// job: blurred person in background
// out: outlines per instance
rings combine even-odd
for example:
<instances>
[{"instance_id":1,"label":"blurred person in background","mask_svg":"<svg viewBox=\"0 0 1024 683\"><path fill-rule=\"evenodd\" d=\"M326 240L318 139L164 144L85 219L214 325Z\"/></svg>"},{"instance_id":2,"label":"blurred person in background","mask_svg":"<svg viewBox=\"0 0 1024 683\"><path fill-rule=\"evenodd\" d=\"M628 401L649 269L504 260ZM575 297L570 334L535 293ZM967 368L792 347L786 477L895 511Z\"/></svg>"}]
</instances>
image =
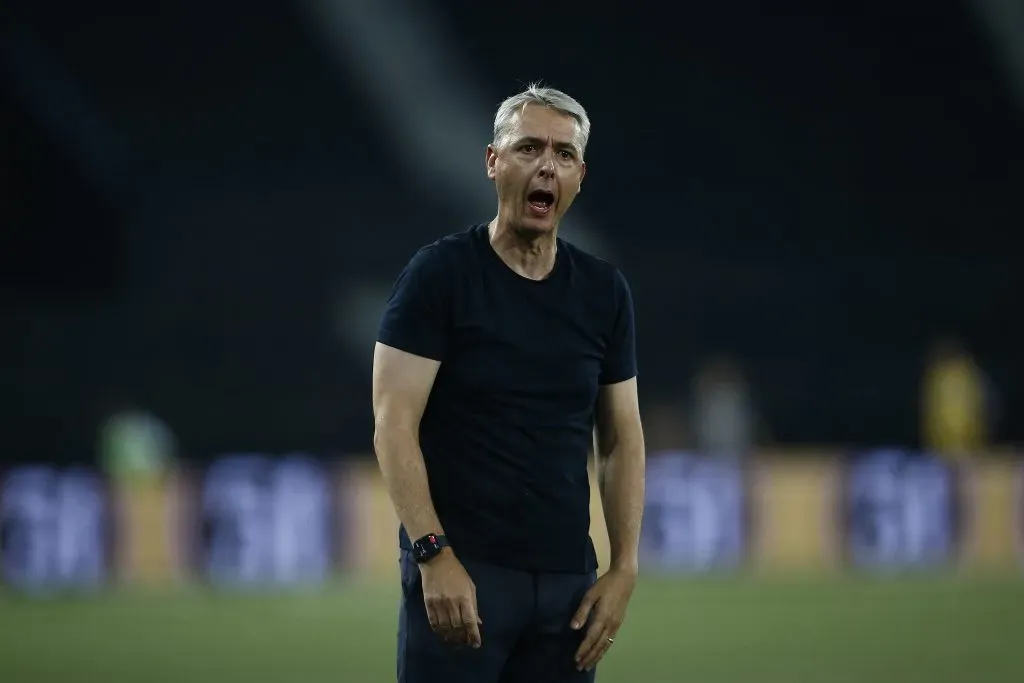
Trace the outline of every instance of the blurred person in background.
<instances>
[{"instance_id":1,"label":"blurred person in background","mask_svg":"<svg viewBox=\"0 0 1024 683\"><path fill-rule=\"evenodd\" d=\"M173 561L169 555L171 546L149 530L163 527L167 520L166 477L173 471L178 452L178 440L171 427L158 415L134 401L117 398L109 401L99 430L98 451L102 466L115 484L120 509L129 510L120 528L121 540L117 547L122 567L130 567L131 571L125 571L124 579L135 580L145 577L162 581L173 576Z\"/></svg>"},{"instance_id":2,"label":"blurred person in background","mask_svg":"<svg viewBox=\"0 0 1024 683\"><path fill-rule=\"evenodd\" d=\"M109 407L100 426L98 438L98 450L103 468L115 479L137 485L155 482L173 462L176 454L176 438L168 424L156 414L132 401L116 400L109 403Z\"/></svg>"},{"instance_id":3,"label":"blurred person in background","mask_svg":"<svg viewBox=\"0 0 1024 683\"><path fill-rule=\"evenodd\" d=\"M937 454L956 459L972 456L988 446L992 415L990 410L995 398L986 375L959 340L947 338L936 342L930 351L921 392L922 440L926 448Z\"/></svg>"},{"instance_id":4,"label":"blurred person in background","mask_svg":"<svg viewBox=\"0 0 1024 683\"><path fill-rule=\"evenodd\" d=\"M400 613L398 678L400 682L503 683L594 681L594 667L614 641L636 582L640 525L644 498L644 444L638 406L632 296L620 270L556 237L560 220L581 188L590 123L584 108L573 98L555 89L533 86L501 103L495 117L492 143L486 148L486 174L494 181L499 202L494 220L443 238L419 250L399 275L383 314L374 356L373 389L376 453L399 519L403 600ZM592 446L596 450L601 494L611 546L611 566L598 580L596 554L590 535L588 457Z\"/></svg>"},{"instance_id":5,"label":"blurred person in background","mask_svg":"<svg viewBox=\"0 0 1024 683\"><path fill-rule=\"evenodd\" d=\"M700 370L692 383L691 400L691 429L697 450L706 455L738 457L746 456L755 446L757 426L758 421L750 388L736 362L728 357L722 356L710 361Z\"/></svg>"}]
</instances>

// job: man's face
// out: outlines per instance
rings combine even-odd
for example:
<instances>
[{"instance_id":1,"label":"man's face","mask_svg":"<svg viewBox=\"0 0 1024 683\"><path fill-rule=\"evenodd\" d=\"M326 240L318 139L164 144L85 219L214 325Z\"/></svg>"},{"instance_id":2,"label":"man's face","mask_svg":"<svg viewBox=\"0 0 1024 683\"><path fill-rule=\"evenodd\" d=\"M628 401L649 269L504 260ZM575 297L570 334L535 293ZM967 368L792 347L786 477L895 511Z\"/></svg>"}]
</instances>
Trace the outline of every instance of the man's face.
<instances>
[{"instance_id":1,"label":"man's face","mask_svg":"<svg viewBox=\"0 0 1024 683\"><path fill-rule=\"evenodd\" d=\"M528 105L517 114L513 127L496 149L493 145L487 147L486 164L488 177L495 181L499 200L499 214L515 229L539 235L553 232L578 193L586 170L577 141L577 126L574 118L550 108L537 105Z\"/></svg>"}]
</instances>

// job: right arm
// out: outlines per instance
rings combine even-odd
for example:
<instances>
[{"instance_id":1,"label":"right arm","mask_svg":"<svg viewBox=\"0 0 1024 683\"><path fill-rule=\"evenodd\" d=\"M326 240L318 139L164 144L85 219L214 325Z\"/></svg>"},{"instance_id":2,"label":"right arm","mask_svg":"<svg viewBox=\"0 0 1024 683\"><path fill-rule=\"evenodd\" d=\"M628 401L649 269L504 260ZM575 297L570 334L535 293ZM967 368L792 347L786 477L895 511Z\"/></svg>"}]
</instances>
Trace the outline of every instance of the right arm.
<instances>
[{"instance_id":1,"label":"right arm","mask_svg":"<svg viewBox=\"0 0 1024 683\"><path fill-rule=\"evenodd\" d=\"M434 381L446 351L451 290L448 284L448 273L436 247L426 247L418 251L399 274L383 312L374 352L372 382L372 404L374 416L374 449L396 513L413 543L426 534L442 534L443 530L432 503L424 460L419 445L419 425Z\"/></svg>"},{"instance_id":2,"label":"right arm","mask_svg":"<svg viewBox=\"0 0 1024 683\"><path fill-rule=\"evenodd\" d=\"M374 415L374 448L396 513L413 543L424 535L445 533L431 499L428 477L419 442L420 422L439 368L447 351L451 291L449 274L436 249L428 247L419 251L401 273L387 302L374 351L372 399ZM447 641L479 647L481 642L474 584L450 548L445 548L439 555L419 567L427 616L432 628Z\"/></svg>"},{"instance_id":3,"label":"right arm","mask_svg":"<svg viewBox=\"0 0 1024 683\"><path fill-rule=\"evenodd\" d=\"M427 474L418 439L419 424L439 366L441 362L412 354L377 342L374 351L372 389L372 400L374 416L374 449L396 513L412 541L431 533L444 534L431 499Z\"/></svg>"}]
</instances>

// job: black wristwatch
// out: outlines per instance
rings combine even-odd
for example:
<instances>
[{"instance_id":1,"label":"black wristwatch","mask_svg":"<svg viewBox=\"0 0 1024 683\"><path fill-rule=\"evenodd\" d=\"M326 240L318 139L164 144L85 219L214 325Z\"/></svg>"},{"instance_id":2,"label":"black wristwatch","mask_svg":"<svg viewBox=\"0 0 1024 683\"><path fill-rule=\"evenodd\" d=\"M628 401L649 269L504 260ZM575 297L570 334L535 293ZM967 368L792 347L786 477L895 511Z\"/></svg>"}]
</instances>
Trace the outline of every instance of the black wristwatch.
<instances>
[{"instance_id":1,"label":"black wristwatch","mask_svg":"<svg viewBox=\"0 0 1024 683\"><path fill-rule=\"evenodd\" d=\"M417 563L424 563L429 561L438 555L444 548L450 546L445 536L436 534L428 534L412 543L412 553L414 558Z\"/></svg>"}]
</instances>

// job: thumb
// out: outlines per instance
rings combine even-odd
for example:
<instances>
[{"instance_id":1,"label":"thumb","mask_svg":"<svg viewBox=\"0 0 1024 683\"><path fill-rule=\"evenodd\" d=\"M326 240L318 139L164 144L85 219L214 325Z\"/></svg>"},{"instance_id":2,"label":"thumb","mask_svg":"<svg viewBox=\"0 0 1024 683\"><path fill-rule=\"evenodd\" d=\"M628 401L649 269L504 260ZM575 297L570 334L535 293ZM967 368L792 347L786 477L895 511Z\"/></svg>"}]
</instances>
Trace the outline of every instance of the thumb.
<instances>
[{"instance_id":1,"label":"thumb","mask_svg":"<svg viewBox=\"0 0 1024 683\"><path fill-rule=\"evenodd\" d=\"M596 597L592 592L588 591L584 596L578 609L572 619L571 626L573 630L580 630L586 622L591 611L596 601Z\"/></svg>"}]
</instances>

